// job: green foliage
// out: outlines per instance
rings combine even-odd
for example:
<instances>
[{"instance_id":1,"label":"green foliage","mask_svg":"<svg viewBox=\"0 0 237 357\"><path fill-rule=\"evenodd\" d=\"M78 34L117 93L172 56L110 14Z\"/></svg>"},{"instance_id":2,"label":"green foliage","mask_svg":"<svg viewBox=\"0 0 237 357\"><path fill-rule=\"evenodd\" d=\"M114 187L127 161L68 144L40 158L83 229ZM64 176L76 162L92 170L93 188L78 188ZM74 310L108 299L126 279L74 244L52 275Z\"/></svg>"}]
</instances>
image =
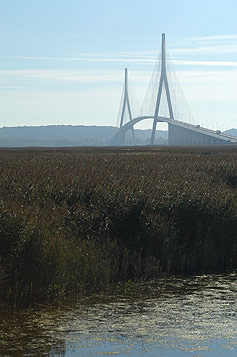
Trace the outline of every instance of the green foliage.
<instances>
[{"instance_id":1,"label":"green foliage","mask_svg":"<svg viewBox=\"0 0 237 357\"><path fill-rule=\"evenodd\" d=\"M231 148L209 149L159 149L158 153L153 150L100 149L22 150L8 150L0 152L0 192L1 196L0 215L0 303L17 306L52 298L58 298L68 294L83 294L102 289L112 282L145 279L153 279L166 274L180 274L223 271L237 268L237 195L236 186L237 164L236 147Z\"/></svg>"}]
</instances>

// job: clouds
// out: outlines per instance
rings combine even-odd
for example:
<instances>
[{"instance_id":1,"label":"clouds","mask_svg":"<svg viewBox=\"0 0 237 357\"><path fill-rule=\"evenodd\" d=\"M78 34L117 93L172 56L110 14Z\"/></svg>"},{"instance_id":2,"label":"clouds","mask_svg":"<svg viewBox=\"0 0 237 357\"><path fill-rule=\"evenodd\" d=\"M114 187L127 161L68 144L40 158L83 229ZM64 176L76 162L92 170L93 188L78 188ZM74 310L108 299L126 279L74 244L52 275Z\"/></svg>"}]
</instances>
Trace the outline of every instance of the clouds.
<instances>
[{"instance_id":1,"label":"clouds","mask_svg":"<svg viewBox=\"0 0 237 357\"><path fill-rule=\"evenodd\" d=\"M86 83L97 83L118 81L121 75L120 71L94 70L78 70L64 69L60 70L48 69L27 69L25 70L6 70L0 71L0 82L25 81L35 81L56 82L77 82L81 84Z\"/></svg>"},{"instance_id":2,"label":"clouds","mask_svg":"<svg viewBox=\"0 0 237 357\"><path fill-rule=\"evenodd\" d=\"M214 42L233 41L237 41L237 34L229 34L225 35L217 35L211 36L195 37L191 39L195 41L208 42Z\"/></svg>"},{"instance_id":3,"label":"clouds","mask_svg":"<svg viewBox=\"0 0 237 357\"><path fill-rule=\"evenodd\" d=\"M67 57L43 56L16 56L0 57L1 61L13 60L15 64L13 69L0 70L0 98L2 125L10 125L19 121L24 124L36 125L36 118L41 118L42 124L59 123L109 125L114 125L116 121L118 108L122 90L124 75L124 67L129 67L129 80L132 84L141 105L152 73L153 68L157 61L157 55L156 50L150 50L98 53L85 53ZM189 38L179 41L167 42L172 63L194 116L221 123L227 123L231 126L236 126L237 120L237 106L236 102L237 84L237 59L235 55L237 51L237 34Z\"/></svg>"},{"instance_id":4,"label":"clouds","mask_svg":"<svg viewBox=\"0 0 237 357\"><path fill-rule=\"evenodd\" d=\"M201 37L194 37L181 39L173 38L167 38L167 52L175 65L212 66L237 66L237 34L231 34L227 35L221 35ZM89 67L100 68L97 66L112 64L115 69L119 66L128 64L129 66L136 65L153 66L156 62L159 56L157 48L146 50L143 49L119 52L115 51L114 52L78 53L73 56L22 56L16 55L12 56L0 57L1 61L13 60L20 65L24 64L39 68L48 64L51 66L53 62L56 66L69 67L73 65L81 66L86 65Z\"/></svg>"},{"instance_id":5,"label":"clouds","mask_svg":"<svg viewBox=\"0 0 237 357\"><path fill-rule=\"evenodd\" d=\"M187 56L196 58L199 57L206 58L206 60L211 59L212 56L220 55L219 59L224 58L227 56L229 61L233 61L234 57L236 60L237 46L237 34L230 34L228 35L221 35L201 37L197 37L187 38L175 44L175 43L171 44L171 48L173 56Z\"/></svg>"}]
</instances>

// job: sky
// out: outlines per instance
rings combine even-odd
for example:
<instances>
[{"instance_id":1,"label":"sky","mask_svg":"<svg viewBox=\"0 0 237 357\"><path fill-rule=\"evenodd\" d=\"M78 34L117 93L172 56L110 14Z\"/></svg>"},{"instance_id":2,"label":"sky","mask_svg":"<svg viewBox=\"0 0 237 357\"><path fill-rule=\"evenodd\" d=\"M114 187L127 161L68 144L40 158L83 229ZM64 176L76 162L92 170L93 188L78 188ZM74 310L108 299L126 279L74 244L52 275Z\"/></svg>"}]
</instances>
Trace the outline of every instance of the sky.
<instances>
[{"instance_id":1,"label":"sky","mask_svg":"<svg viewBox=\"0 0 237 357\"><path fill-rule=\"evenodd\" d=\"M237 0L99 0L0 0L0 126L51 125L116 125L124 80L124 67L128 68L130 81L137 99L138 105L142 104L161 45L161 34L166 33L166 46L168 55L192 114L193 121L207 127L225 130L237 126L237 28L236 24ZM140 124L142 128L151 126L149 122Z\"/></svg>"}]
</instances>

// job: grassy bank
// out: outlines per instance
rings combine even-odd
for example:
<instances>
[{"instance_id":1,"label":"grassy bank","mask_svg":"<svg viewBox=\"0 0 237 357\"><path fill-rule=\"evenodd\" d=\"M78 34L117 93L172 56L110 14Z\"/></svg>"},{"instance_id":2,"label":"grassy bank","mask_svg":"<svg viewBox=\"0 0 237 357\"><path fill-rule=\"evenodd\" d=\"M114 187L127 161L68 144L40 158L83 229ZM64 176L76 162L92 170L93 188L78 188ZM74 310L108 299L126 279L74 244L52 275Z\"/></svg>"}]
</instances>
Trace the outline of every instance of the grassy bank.
<instances>
[{"instance_id":1,"label":"grassy bank","mask_svg":"<svg viewBox=\"0 0 237 357\"><path fill-rule=\"evenodd\" d=\"M0 302L2 307L5 303L17 306L69 294L80 294L102 289L112 282L155 278L167 274L174 274L224 271L237 268L237 148L233 146L220 148L152 149L60 149L36 149L0 150Z\"/></svg>"}]
</instances>

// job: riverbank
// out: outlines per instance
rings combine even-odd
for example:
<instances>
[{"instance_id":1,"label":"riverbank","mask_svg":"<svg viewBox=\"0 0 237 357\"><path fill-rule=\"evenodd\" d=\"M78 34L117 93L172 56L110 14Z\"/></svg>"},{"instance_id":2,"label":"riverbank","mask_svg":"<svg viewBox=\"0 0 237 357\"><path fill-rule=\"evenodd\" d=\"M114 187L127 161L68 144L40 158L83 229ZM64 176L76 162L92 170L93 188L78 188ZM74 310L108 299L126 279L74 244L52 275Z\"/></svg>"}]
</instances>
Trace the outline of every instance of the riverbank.
<instances>
[{"instance_id":1,"label":"riverbank","mask_svg":"<svg viewBox=\"0 0 237 357\"><path fill-rule=\"evenodd\" d=\"M176 274L191 274L232 270L237 268L237 147L180 148L138 148L34 149L1 149L0 154L0 298L1 306L22 306L49 299L56 299L69 294L86 294L96 291L100 291L110 284L119 281L155 279L165 275Z\"/></svg>"}]
</instances>

